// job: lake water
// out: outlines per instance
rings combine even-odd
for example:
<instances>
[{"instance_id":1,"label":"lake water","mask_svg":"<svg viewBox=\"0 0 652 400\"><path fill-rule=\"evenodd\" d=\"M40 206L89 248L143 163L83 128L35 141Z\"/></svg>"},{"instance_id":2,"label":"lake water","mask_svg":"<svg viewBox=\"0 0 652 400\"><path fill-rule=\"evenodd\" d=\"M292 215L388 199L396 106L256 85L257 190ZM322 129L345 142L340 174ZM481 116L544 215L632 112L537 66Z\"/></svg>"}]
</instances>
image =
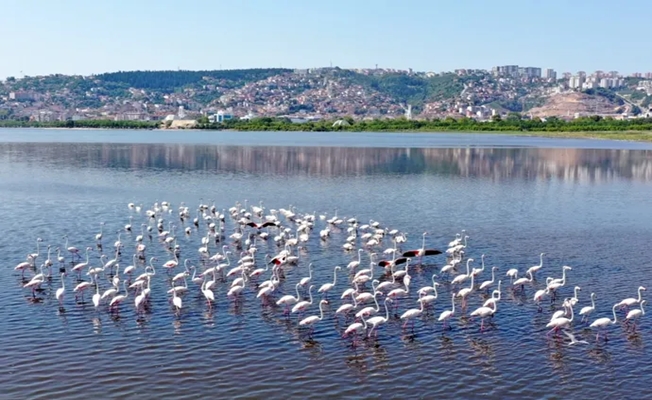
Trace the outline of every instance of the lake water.
<instances>
[{"instance_id":1,"label":"lake water","mask_svg":"<svg viewBox=\"0 0 652 400\"><path fill-rule=\"evenodd\" d=\"M121 131L11 130L0 130L0 162L2 286L0 386L6 398L202 398L210 395L222 398L379 398L489 397L494 398L605 398L613 394L623 398L652 396L652 390L639 381L652 372L648 342L652 337L646 314L633 332L619 322L608 328L609 342L596 342L595 331L576 317L570 330L587 344L570 345L565 334L546 336L550 315L580 286L575 313L590 304L589 295L596 292L596 310L589 320L611 316L611 306L625 297L635 297L638 285L649 286L652 255L652 147L648 144L473 134L353 134ZM145 237L146 257L157 256L149 300L144 311L135 311L133 289L116 313L103 303L96 309L90 301L94 286L79 304L71 288L79 282L66 250L66 290L61 310L54 294L62 284L55 250L51 281L47 279L33 297L15 266L36 250L36 237L43 238L37 264L46 260L47 245L64 248L64 233L81 252L89 245L91 266L101 266L99 255L114 258L113 244L121 231L120 269L130 264L142 223L150 223L144 212L165 200L172 205L163 215L165 229L174 224L181 259L204 269L198 249L208 227L192 225L199 204L216 205L218 211L259 204L268 209L294 209L296 214L336 215L346 221L323 241L318 234L330 224L318 218L307 242L298 250L298 264L284 267L284 276L271 299L295 293L295 284L308 273L308 263L313 263L314 302L302 316L319 315L317 287L332 280L335 265L343 267L313 334L298 328L298 315L284 316L283 307L262 303L254 281L248 281L237 303L226 297L233 277L215 283L215 303L210 310L198 286L189 279L180 313L170 303L170 277L161 264L173 257L153 232L153 241ZM476 289L469 295L466 311L459 300L447 331L436 318L451 307L451 293L469 284L451 287L447 275L438 276L439 296L433 307L405 329L395 316L378 328L378 336L354 342L341 334L353 320L333 315L342 302L339 295L352 284L346 265L357 258L357 251L344 252L349 217L366 224L372 219L384 227L408 233L402 250L421 248L422 233L427 230L426 247L442 249L464 228L469 237L465 255L477 269L484 253L486 269L476 279L489 280L491 266L499 267L495 280L503 279L502 298L492 322L481 332L479 319L467 317L489 294ZM416 293L446 262L445 255L424 257L424 265L408 269L412 279L408 296L398 302L398 314L418 306ZM545 277L561 278L563 265L572 266L554 304L546 296L540 313L531 296L545 285ZM518 267L520 274L539 261L539 253L546 252L535 282L525 285L525 294L512 290L505 271ZM272 239L280 229L263 227L271 236L255 241L257 268L282 249ZM225 243L236 257L240 251L229 237L239 224L226 213L224 240L211 248L212 255ZM388 234L374 250L381 259L392 243ZM98 275L100 292L111 287L109 272ZM297 226L278 214L282 226L295 236ZM183 201L191 216L182 224L177 213ZM101 222L105 222L101 252L95 245ZM361 269L369 265L368 250L363 251ZM375 278L388 280L381 268L376 268ZM128 202L142 207L141 213L127 208ZM132 215L133 233L123 230ZM269 270L259 280L270 279ZM384 315L382 295L379 314Z\"/></svg>"}]
</instances>

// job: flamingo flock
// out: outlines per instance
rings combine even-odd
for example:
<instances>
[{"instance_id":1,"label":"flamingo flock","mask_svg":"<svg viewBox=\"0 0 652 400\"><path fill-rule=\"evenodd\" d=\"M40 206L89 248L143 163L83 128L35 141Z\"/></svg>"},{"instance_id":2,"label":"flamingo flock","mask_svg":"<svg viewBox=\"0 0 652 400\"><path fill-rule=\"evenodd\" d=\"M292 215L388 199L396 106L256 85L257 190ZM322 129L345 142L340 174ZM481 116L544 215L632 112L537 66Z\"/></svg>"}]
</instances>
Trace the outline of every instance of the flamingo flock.
<instances>
[{"instance_id":1,"label":"flamingo flock","mask_svg":"<svg viewBox=\"0 0 652 400\"><path fill-rule=\"evenodd\" d=\"M155 203L150 209L130 202L124 220L117 223L98 222L100 231L89 239L62 235L58 244L47 245L47 254L41 255L43 238L35 239L35 249L13 268L27 294L26 298L35 303L46 303L52 289L60 312L67 312L74 294L74 306L83 308L91 304L95 311L117 314L131 308L136 313L151 313L152 296L166 296L172 312L180 319L188 307L184 300L189 296L201 296L210 310L224 302L260 301L261 306L277 310L285 318L296 320L297 326L309 340L325 319L335 319L342 324L341 337L352 338L354 345L360 340L376 336L390 321L400 321L402 331L413 330L417 321L432 318L445 330L453 329L455 321L464 318L479 322L478 330L485 332L488 324L495 328L504 291L521 294L536 304L538 313L544 312L541 303L548 297L553 309L572 276L572 266L561 266L561 277L548 276L540 282L537 278L544 269L544 253L539 253L539 263L527 269L521 278L519 269L495 266L485 269L485 255L481 254L479 268L470 254L467 231L456 234L443 252L428 244L428 231L421 234L420 247L402 251L409 233L384 226L378 221L363 222L354 217L299 212L293 207L267 210L262 201L255 205L237 203L226 210L200 201L193 209L182 202L176 209L168 202ZM590 293L590 303L580 297L581 286L573 286L573 296L561 299L561 308L553 312L547 325L546 337L563 331L573 344L588 342L576 339L573 328L581 323L596 333L595 342L608 341L608 328L622 320L626 329L634 331L645 312L644 287L640 285L635 296L613 304L610 317L590 318L596 313L596 293ZM307 254L317 248L334 246L352 258L347 264L331 265L324 261L310 262ZM411 287L413 276L419 274L430 284L416 289ZM109 226L118 226L114 243L106 243ZM324 282L316 282L313 273L316 269L330 277ZM440 301L444 308L435 314L435 308ZM479 304L474 308L468 307L471 302ZM439 292L448 294L439 300Z\"/></svg>"}]
</instances>

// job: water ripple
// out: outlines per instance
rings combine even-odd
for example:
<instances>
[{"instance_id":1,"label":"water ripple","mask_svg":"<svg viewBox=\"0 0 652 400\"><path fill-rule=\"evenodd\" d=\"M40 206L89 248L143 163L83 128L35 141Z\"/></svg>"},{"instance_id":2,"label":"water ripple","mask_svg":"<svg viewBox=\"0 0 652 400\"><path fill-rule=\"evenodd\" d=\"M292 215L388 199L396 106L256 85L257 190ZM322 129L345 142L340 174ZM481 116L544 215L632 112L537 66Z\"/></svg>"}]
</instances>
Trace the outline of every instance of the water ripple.
<instances>
[{"instance_id":1,"label":"water ripple","mask_svg":"<svg viewBox=\"0 0 652 400\"><path fill-rule=\"evenodd\" d=\"M610 315L611 305L625 297L635 296L638 285L649 286L651 215L645 205L652 189L629 174L611 174L607 180L501 178L498 182L473 163L471 174L403 174L375 169L371 173L304 176L291 165L287 176L253 171L209 174L193 169L174 173L148 166L138 171L83 167L62 170L37 154L27 162L0 157L3 193L0 284L3 288L2 331L3 362L0 366L0 385L8 398L195 398L216 394L228 398L345 397L437 397L558 398L564 396L598 397L617 391L623 398L635 384L640 397L652 392L636 381L652 370L645 362L651 326L644 317L636 333L628 333L620 323L609 329L610 342L595 344L595 332L576 319L573 332L591 344L569 346L566 336L546 338L549 316L578 284L582 288L575 311L588 304L591 291L596 293L596 310L591 319ZM128 220L127 202L148 205L165 200L194 207L202 197L225 209L242 199L262 199L269 208L296 206L299 211L355 216L361 221L373 219L408 233L407 247L420 247L421 232L429 230L428 243L442 249L460 229L467 229L470 237L467 255L478 262L484 253L487 270L477 280L489 279L489 267L498 265L497 279L503 279L503 298L488 329L481 333L478 321L464 316L481 304L488 294L472 292L465 315L457 308L449 332L435 319L450 306L451 286L443 281L435 307L405 332L395 317L378 329L378 335L355 346L341 336L349 321L332 317L341 300L333 295L311 338L277 307L262 307L251 281L238 304L226 298L227 285L219 282L215 290L216 303L211 311L195 289L183 296L184 310L176 316L164 291L169 285L165 272L156 270L149 312L136 314L132 291L117 315L103 307L95 311L87 292L84 304L76 304L71 288L77 277L69 273L63 312L53 294L61 283L57 264L35 303L13 267L35 249L35 238L42 237L43 245L64 246L62 235L67 232L75 246L93 245L100 221L106 221L104 250L111 257L109 247ZM347 230L335 229L326 243L314 237L325 222L320 220L296 267L289 268L277 292L294 294L294 283L308 274L307 264L314 263L314 284L331 281L334 265L346 265L358 255L341 251ZM561 277L561 265L573 266L554 306L546 299L540 314L531 297L548 276ZM540 251L545 251L544 266L533 285L525 285L525 295L512 291L505 273L510 267L523 271L537 263ZM411 297L400 303L399 313L417 305L414 289L431 283L430 276L442 266L444 258L432 258L435 265L412 269ZM189 239L179 235L182 257L199 266L197 248L202 232L193 232ZM543 166L554 153L519 148L521 159ZM155 240L147 243L149 253L164 262L170 255ZM280 250L271 242L259 242L258 260ZM365 151L366 160L383 160L388 150ZM642 158L632 152L619 154L621 166ZM132 245L120 256L123 267L131 262ZM591 150L576 151L577 159L592 160ZM120 154L124 145L107 146L107 154ZM348 287L343 274L338 277L337 293ZM318 297L304 316L318 314ZM305 152L320 157L332 156L331 151ZM125 243L132 243L137 232L121 236ZM90 263L99 266L99 252L93 251ZM283 157L281 148L268 156ZM103 290L109 286L108 280L99 280ZM233 222L228 220L227 235L232 232ZM502 165L497 152L493 165Z\"/></svg>"}]
</instances>

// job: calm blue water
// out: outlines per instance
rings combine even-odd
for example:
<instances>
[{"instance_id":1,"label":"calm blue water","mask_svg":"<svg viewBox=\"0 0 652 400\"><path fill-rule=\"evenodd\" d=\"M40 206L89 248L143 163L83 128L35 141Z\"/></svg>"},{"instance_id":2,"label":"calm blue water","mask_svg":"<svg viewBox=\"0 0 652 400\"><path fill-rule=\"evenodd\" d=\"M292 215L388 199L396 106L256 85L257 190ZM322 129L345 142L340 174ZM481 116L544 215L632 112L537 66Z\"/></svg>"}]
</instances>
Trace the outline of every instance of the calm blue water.
<instances>
[{"instance_id":1,"label":"calm blue water","mask_svg":"<svg viewBox=\"0 0 652 400\"><path fill-rule=\"evenodd\" d=\"M546 324L564 297L572 297L575 284L581 288L575 312L590 304L590 292L596 292L596 310L590 320L611 316L611 306L625 297L635 297L638 285L649 286L652 231L652 148L647 144L585 140L560 140L477 134L349 134L120 131L0 130L1 258L3 361L0 365L0 386L8 398L57 398L120 397L196 398L211 395L246 398L331 397L446 397L453 393L462 397L531 398L573 396L602 398L615 389L620 397L631 397L627 388L636 385L638 398L652 393L637 380L652 373L649 362L650 323L644 315L634 333L619 322L609 328L609 342L595 342L595 332L576 318L571 332L590 343L570 346L565 335L546 337ZM348 271L340 275L312 335L298 328L297 314L286 317L281 306L263 304L251 280L236 303L225 296L234 277L214 286L215 302L210 310L197 284L189 279L180 314L171 306L170 277L161 266L173 256L156 237L145 239L147 257L158 256L146 311L136 312L133 289L116 313L104 303L96 310L90 300L94 287L84 295L84 304L76 302L72 287L78 283L67 253L63 311L53 296L62 283L55 251L51 281L44 282L35 299L14 267L36 249L36 237L43 238L37 264L46 260L47 245L65 247L64 233L77 248L92 247L89 264L100 267L100 254L114 258L113 245L121 231L121 270L131 263L141 223L150 223L144 211L167 200L172 207L161 215L166 230L173 223L181 260L204 269L198 249L208 227L191 225L199 204L216 205L218 211L262 202L267 210L294 207L295 212L380 222L381 226L408 233L403 249L421 248L421 233L427 230L426 247L442 249L464 228L470 236L466 254L477 268L484 253L486 269L477 279L490 280L490 266L498 266L497 279L503 279L503 294L491 326L480 332L480 320L467 317L489 294L474 290L463 312L458 301L449 332L436 317L450 306L450 292L469 285L452 288L446 275L436 278L441 284L437 302L409 329L395 316L379 328L377 337L353 343L341 334L352 321L333 315L342 302L339 294L351 286ZM284 277L271 299L295 292L295 284L308 273L308 264L313 262L314 303L303 316L319 315L317 287L333 280L333 268L357 259L357 253L341 249L348 235L346 221L323 242L318 233L329 224L318 218L308 240L300 247L298 265L284 267ZM418 306L416 293L446 262L445 255L427 257L423 266L408 270L412 280L408 297L399 301L397 314ZM548 276L560 278L562 264L573 266L554 304L546 297L540 314L531 297ZM525 295L511 289L504 272L538 264L540 252L546 253L536 282L525 286ZM257 267L264 267L264 257L283 250L272 239L280 230L266 227L271 237L255 241ZM230 238L238 223L227 212L223 241L237 257L241 251ZM380 246L363 252L361 269L368 267L370 250L383 257L383 249L394 246L387 235ZM177 211L182 202L190 209L190 221L180 222ZM99 277L100 292L111 287L108 271ZM297 224L280 216L281 225L295 235ZM105 222L101 252L95 245L101 222ZM130 201L143 208L140 213L126 207ZM124 231L131 215L134 231ZM389 279L376 267L375 278Z\"/></svg>"}]
</instances>

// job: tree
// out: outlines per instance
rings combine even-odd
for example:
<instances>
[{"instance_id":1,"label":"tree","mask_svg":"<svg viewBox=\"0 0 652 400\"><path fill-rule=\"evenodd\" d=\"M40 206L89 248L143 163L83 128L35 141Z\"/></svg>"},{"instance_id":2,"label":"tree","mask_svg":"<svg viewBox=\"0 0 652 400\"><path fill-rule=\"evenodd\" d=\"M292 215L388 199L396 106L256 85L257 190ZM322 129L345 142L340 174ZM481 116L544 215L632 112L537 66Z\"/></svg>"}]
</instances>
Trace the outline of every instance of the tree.
<instances>
[{"instance_id":1,"label":"tree","mask_svg":"<svg viewBox=\"0 0 652 400\"><path fill-rule=\"evenodd\" d=\"M516 112L510 112L507 116L507 120L516 121L520 121L522 118L521 114Z\"/></svg>"}]
</instances>

